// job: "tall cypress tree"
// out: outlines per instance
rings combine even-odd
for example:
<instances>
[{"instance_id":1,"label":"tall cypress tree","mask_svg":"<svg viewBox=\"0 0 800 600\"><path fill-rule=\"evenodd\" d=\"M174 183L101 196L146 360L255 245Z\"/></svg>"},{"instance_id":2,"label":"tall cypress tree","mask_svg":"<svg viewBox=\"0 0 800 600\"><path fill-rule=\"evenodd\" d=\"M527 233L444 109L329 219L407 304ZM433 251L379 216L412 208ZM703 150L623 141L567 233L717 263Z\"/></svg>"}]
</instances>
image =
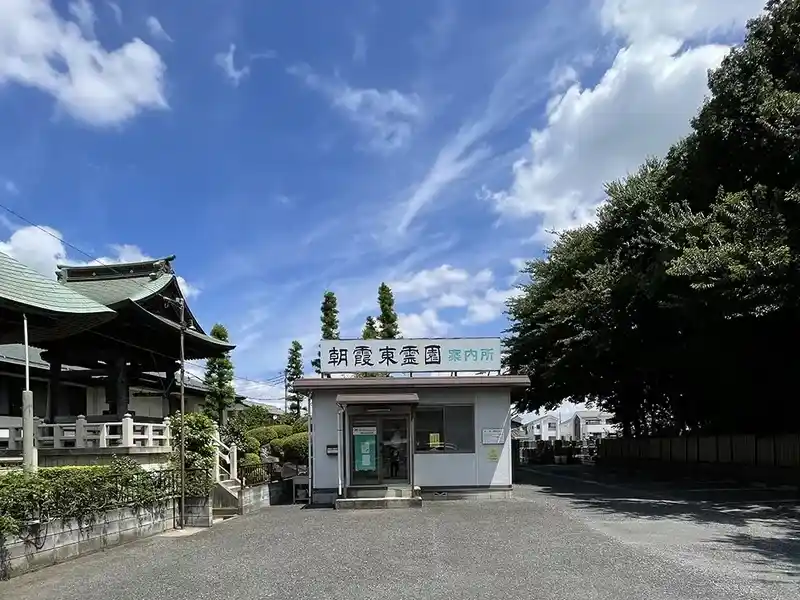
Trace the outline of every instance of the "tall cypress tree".
<instances>
[{"instance_id":1,"label":"tall cypress tree","mask_svg":"<svg viewBox=\"0 0 800 600\"><path fill-rule=\"evenodd\" d=\"M321 306L321 339L328 340L339 339L339 315L337 299L333 291L326 291ZM318 355L317 359L312 360L312 365L316 373L321 374L321 357Z\"/></svg>"},{"instance_id":2,"label":"tall cypress tree","mask_svg":"<svg viewBox=\"0 0 800 600\"><path fill-rule=\"evenodd\" d=\"M294 340L291 344L288 354L287 365L285 372L286 384L287 400L289 404L289 410L299 418L301 414L303 396L294 392L293 385L295 381L303 377L303 360L302 355L303 347L299 341Z\"/></svg>"},{"instance_id":3,"label":"tall cypress tree","mask_svg":"<svg viewBox=\"0 0 800 600\"><path fill-rule=\"evenodd\" d=\"M369 339L379 339L379 333L375 319L371 316L367 316L365 324L362 333L362 339L368 340Z\"/></svg>"},{"instance_id":4,"label":"tall cypress tree","mask_svg":"<svg viewBox=\"0 0 800 600\"><path fill-rule=\"evenodd\" d=\"M235 404L235 392L233 384L234 367L228 351L220 358L211 358L206 361L206 368L204 378L204 383L207 389L205 401L203 407L205 413L219 424L223 424L224 412ZM224 325L218 323L213 326L210 333L212 337L224 342L229 342L229 334Z\"/></svg>"},{"instance_id":5,"label":"tall cypress tree","mask_svg":"<svg viewBox=\"0 0 800 600\"><path fill-rule=\"evenodd\" d=\"M397 313L395 309L395 302L392 290L386 283L381 283L378 292L378 300L380 311L377 321L379 326L379 335L380 339L395 339L401 336Z\"/></svg>"}]
</instances>

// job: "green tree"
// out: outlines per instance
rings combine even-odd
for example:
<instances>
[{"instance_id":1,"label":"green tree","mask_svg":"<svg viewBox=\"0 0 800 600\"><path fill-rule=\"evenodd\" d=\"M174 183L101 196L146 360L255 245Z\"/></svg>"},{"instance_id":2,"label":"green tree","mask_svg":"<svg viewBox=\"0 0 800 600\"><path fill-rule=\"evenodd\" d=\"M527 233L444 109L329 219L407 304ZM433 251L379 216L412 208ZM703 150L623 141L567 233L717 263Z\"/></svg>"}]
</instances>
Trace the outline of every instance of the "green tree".
<instances>
[{"instance_id":1,"label":"green tree","mask_svg":"<svg viewBox=\"0 0 800 600\"><path fill-rule=\"evenodd\" d=\"M522 294L509 303L510 328L506 340L506 367L529 376L532 384L519 409L552 408L565 399L584 400L614 412L626 435L776 431L772 422L741 418L756 412L767 397L773 411L790 412L791 398L783 390L793 388L792 370L800 354L792 340L800 324L797 300L800 295L800 187L796 176L800 160L800 64L788 59L800 35L800 0L769 1L765 13L750 22L745 43L732 51L709 77L710 96L691 123L691 133L676 142L663 159L648 159L636 173L606 186L606 199L593 225L560 234L544 258L528 262Z\"/></svg>"},{"instance_id":2,"label":"green tree","mask_svg":"<svg viewBox=\"0 0 800 600\"><path fill-rule=\"evenodd\" d=\"M332 290L325 292L321 306L321 339L328 340L339 339L339 315L337 298ZM312 360L312 365L316 373L321 374L321 360L318 354L316 359Z\"/></svg>"},{"instance_id":3,"label":"green tree","mask_svg":"<svg viewBox=\"0 0 800 600\"><path fill-rule=\"evenodd\" d=\"M234 367L228 351L222 357L207 359L204 380L207 390L204 406L204 412L218 423L222 424L225 411L233 406L235 402L235 392L233 384L234 374ZM217 323L212 327L210 335L216 339L225 342L229 342L229 334L224 325Z\"/></svg>"},{"instance_id":4,"label":"green tree","mask_svg":"<svg viewBox=\"0 0 800 600\"><path fill-rule=\"evenodd\" d=\"M291 344L288 354L287 365L285 372L287 399L290 411L299 417L301 413L303 397L299 394L295 393L293 389L293 385L295 381L303 377L303 371L304 371L302 354L303 348L299 341L294 340Z\"/></svg>"},{"instance_id":5,"label":"green tree","mask_svg":"<svg viewBox=\"0 0 800 600\"><path fill-rule=\"evenodd\" d=\"M390 287L385 283L381 283L378 292L378 301L380 312L377 319L379 339L395 339L401 337L397 313L395 309L395 302L393 293Z\"/></svg>"},{"instance_id":6,"label":"green tree","mask_svg":"<svg viewBox=\"0 0 800 600\"><path fill-rule=\"evenodd\" d=\"M361 337L365 340L374 339L380 339L380 335L378 329L376 321L371 315L366 318L365 324L363 328ZM387 376L387 373L375 372L369 372L367 373L358 373L356 377L378 377Z\"/></svg>"},{"instance_id":7,"label":"green tree","mask_svg":"<svg viewBox=\"0 0 800 600\"><path fill-rule=\"evenodd\" d=\"M367 316L365 324L363 328L361 337L365 340L372 339L379 339L379 333L375 319L371 316Z\"/></svg>"}]
</instances>

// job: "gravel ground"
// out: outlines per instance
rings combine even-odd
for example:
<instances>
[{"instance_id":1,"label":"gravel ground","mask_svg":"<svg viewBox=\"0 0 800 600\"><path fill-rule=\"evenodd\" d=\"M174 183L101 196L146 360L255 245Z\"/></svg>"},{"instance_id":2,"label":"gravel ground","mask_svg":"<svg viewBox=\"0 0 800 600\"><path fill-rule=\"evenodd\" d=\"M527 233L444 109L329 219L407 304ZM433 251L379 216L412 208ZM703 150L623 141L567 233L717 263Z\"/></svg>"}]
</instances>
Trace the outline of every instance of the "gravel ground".
<instances>
[{"instance_id":1,"label":"gravel ground","mask_svg":"<svg viewBox=\"0 0 800 600\"><path fill-rule=\"evenodd\" d=\"M546 472L526 475L534 485L517 486L514 500L429 502L421 509L362 511L305 510L298 507L274 507L249 516L232 519L193 536L153 538L55 566L0 584L0 597L18 600L127 600L158 597L173 600L297 598L359 600L421 598L496 599L514 596L542 599L625 599L670 600L800 598L797 546L758 550L755 538L773 529L773 541L783 525L759 512L757 518L721 516L714 522L659 508L655 500L639 498L631 504L657 506L654 514L637 514L629 505L614 506L612 488ZM749 543L735 536L751 536Z\"/></svg>"}]
</instances>

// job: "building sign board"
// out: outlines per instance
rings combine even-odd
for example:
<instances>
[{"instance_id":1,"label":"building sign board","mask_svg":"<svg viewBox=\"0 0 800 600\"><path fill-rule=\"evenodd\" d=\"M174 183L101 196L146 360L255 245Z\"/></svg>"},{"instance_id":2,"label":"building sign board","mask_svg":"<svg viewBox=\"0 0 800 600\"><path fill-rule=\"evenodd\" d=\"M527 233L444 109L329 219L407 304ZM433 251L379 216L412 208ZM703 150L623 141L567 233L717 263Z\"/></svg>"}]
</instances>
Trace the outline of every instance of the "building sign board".
<instances>
[{"instance_id":1,"label":"building sign board","mask_svg":"<svg viewBox=\"0 0 800 600\"><path fill-rule=\"evenodd\" d=\"M505 442L505 429L501 428L482 428L482 445L503 445Z\"/></svg>"},{"instance_id":2,"label":"building sign board","mask_svg":"<svg viewBox=\"0 0 800 600\"><path fill-rule=\"evenodd\" d=\"M499 371L501 367L501 340L497 338L449 338L443 339L351 340L321 340L320 345L320 360L322 373L399 373L477 371Z\"/></svg>"}]
</instances>

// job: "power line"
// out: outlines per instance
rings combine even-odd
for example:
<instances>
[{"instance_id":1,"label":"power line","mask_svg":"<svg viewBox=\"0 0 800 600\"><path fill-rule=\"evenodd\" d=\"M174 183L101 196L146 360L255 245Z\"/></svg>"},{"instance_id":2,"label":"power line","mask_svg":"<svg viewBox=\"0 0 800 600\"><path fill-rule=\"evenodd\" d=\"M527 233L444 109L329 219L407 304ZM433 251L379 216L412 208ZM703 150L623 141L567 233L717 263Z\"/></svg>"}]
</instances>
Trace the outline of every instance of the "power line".
<instances>
[{"instance_id":1,"label":"power line","mask_svg":"<svg viewBox=\"0 0 800 600\"><path fill-rule=\"evenodd\" d=\"M35 223L4 204L0 203L0 208L19 219L93 261L99 265L110 269L117 274L126 274L114 265L106 264L65 239L56 235L47 229ZM233 378L242 381L258 385L272 386L284 382L285 374L280 374L267 380L257 380L233 374ZM159 352L117 339L90 329L89 332L107 338L115 342L170 359L174 358ZM185 360L185 364L205 369L205 365ZM174 300L160 293L152 294L167 301ZM137 281L136 283L149 292L153 291L143 284ZM278 400L276 399L263 399L267 400Z\"/></svg>"}]
</instances>

